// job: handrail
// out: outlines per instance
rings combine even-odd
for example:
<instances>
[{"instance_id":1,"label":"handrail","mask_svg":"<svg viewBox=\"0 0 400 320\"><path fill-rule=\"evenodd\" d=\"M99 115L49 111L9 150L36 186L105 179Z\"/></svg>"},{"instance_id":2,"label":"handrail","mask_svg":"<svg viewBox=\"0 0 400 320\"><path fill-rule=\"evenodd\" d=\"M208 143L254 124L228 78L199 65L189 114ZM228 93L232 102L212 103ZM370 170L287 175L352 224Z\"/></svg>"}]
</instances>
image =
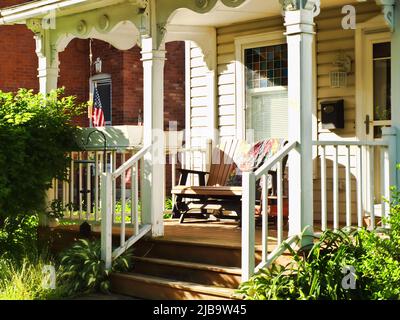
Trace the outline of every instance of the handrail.
<instances>
[{"instance_id":1,"label":"handrail","mask_svg":"<svg viewBox=\"0 0 400 320\"><path fill-rule=\"evenodd\" d=\"M296 141L289 143L285 146L278 152L272 157L262 166L257 170L256 169L255 175L256 179L260 178L266 172L267 172L280 161L292 151L297 145L297 141Z\"/></svg>"},{"instance_id":2,"label":"handrail","mask_svg":"<svg viewBox=\"0 0 400 320\"><path fill-rule=\"evenodd\" d=\"M378 140L374 140L376 141L314 141L312 142L314 146L388 146L388 142L384 140L380 141Z\"/></svg>"},{"instance_id":3,"label":"handrail","mask_svg":"<svg viewBox=\"0 0 400 320\"><path fill-rule=\"evenodd\" d=\"M256 267L255 272L256 273L260 270L266 268L267 268L271 265L286 251L288 246L292 246L293 243L300 240L300 236L299 235L295 235L291 237L290 237L283 242L274 249L268 256L266 261L261 263Z\"/></svg>"},{"instance_id":4,"label":"handrail","mask_svg":"<svg viewBox=\"0 0 400 320\"><path fill-rule=\"evenodd\" d=\"M151 149L151 145L144 147L138 152L129 159L117 169L117 170L112 173L112 178L115 179L117 178L127 170L131 167L138 161Z\"/></svg>"}]
</instances>

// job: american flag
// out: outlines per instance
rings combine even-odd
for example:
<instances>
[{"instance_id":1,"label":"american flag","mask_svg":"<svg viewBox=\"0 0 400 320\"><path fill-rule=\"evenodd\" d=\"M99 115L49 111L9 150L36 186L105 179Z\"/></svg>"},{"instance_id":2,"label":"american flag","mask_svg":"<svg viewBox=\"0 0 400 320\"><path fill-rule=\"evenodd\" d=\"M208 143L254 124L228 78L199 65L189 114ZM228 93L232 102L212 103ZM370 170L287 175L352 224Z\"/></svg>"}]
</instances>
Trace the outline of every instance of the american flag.
<instances>
[{"instance_id":1,"label":"american flag","mask_svg":"<svg viewBox=\"0 0 400 320\"><path fill-rule=\"evenodd\" d=\"M101 102L100 96L98 92L97 87L94 88L93 97L93 106L92 119L92 123L94 127L104 127L105 125L105 121L104 114Z\"/></svg>"}]
</instances>

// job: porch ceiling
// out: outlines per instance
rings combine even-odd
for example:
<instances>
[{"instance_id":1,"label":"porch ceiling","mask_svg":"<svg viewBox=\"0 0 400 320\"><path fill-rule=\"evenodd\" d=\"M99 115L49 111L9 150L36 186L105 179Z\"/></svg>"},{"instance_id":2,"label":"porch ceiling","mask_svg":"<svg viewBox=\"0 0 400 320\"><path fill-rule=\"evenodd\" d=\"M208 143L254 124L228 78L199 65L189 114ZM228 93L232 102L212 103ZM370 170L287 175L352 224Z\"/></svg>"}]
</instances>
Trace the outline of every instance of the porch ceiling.
<instances>
[{"instance_id":1,"label":"porch ceiling","mask_svg":"<svg viewBox=\"0 0 400 320\"><path fill-rule=\"evenodd\" d=\"M209 13L197 13L185 8L179 9L175 12L169 23L172 25L187 25L198 26L219 27L226 26L231 24L271 17L281 15L282 7L279 0L248 0L240 6L236 8L229 8L219 1L214 8ZM321 9L345 5L360 2L356 0L321 0Z\"/></svg>"},{"instance_id":2,"label":"porch ceiling","mask_svg":"<svg viewBox=\"0 0 400 320\"><path fill-rule=\"evenodd\" d=\"M4 8L0 8L0 24L15 23L25 23L25 20L31 18L41 18L47 15L50 11L56 10L58 17L66 16L93 10L100 8L125 2L127 0L53 0L36 0L17 5Z\"/></svg>"}]
</instances>

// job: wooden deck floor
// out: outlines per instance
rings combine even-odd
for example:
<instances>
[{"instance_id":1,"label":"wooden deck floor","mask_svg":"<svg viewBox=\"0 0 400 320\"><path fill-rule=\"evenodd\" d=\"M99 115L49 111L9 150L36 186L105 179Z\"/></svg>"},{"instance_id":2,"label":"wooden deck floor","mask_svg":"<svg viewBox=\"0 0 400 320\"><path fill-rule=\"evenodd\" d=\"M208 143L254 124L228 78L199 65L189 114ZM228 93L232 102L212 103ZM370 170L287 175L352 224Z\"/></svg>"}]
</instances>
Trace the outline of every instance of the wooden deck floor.
<instances>
[{"instance_id":1,"label":"wooden deck floor","mask_svg":"<svg viewBox=\"0 0 400 320\"><path fill-rule=\"evenodd\" d=\"M178 220L167 220L165 223L165 234L162 238L163 240L176 241L181 241L193 243L210 244L237 247L241 247L241 233L242 231L237 222L233 221L225 220L219 222L215 221L206 222L201 220L188 219L181 225ZM276 226L270 224L269 237L269 243L272 245L276 245ZM255 239L257 248L261 248L261 236L262 234L261 227L256 226L256 235ZM287 230L284 230L284 237L287 238Z\"/></svg>"},{"instance_id":2,"label":"wooden deck floor","mask_svg":"<svg viewBox=\"0 0 400 320\"><path fill-rule=\"evenodd\" d=\"M207 221L199 219L193 219L187 218L183 224L180 224L178 219L165 220L165 232L163 237L156 239L162 241L176 241L197 244L201 244L240 248L241 246L241 229L237 221L226 219L219 221ZM61 244L67 245L68 242L72 241L79 236L79 225L72 225L68 226L60 226L54 229L44 229L39 232L43 235L48 234L56 235L58 233L60 234L54 238ZM269 230L269 251L274 249L276 245L276 225L270 223ZM261 240L262 233L261 226L256 226L255 241L257 250L261 250L262 238ZM112 228L113 238L118 240L120 233L119 225ZM100 237L99 226L93 229L93 236L97 238ZM132 233L132 229L127 226L126 235L129 237ZM287 239L287 231L285 228L283 236ZM66 244L60 239L65 239Z\"/></svg>"}]
</instances>

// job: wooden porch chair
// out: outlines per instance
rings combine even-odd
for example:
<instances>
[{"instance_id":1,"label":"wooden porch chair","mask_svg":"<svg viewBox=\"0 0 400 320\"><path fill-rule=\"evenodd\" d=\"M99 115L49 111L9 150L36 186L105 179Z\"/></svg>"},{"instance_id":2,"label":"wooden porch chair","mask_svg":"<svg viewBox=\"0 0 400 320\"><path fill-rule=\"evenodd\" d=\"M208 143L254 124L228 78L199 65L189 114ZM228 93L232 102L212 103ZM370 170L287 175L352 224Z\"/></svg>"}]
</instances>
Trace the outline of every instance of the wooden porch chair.
<instances>
[{"instance_id":1,"label":"wooden porch chair","mask_svg":"<svg viewBox=\"0 0 400 320\"><path fill-rule=\"evenodd\" d=\"M238 169L234 159L242 142L238 140L228 140L212 150L212 163L210 167L210 172L182 169L178 169L181 173L178 185L172 188L171 193L175 198L173 212L175 216L180 216L180 221L182 224L186 216L192 216L191 209L189 204L193 204L197 205L196 209L200 210L200 214L207 214L207 210L217 208L220 213L219 217L223 217L222 211L235 211L240 220L241 208L242 186L227 186L230 175ZM199 186L186 185L190 174L198 176ZM275 171L271 171L270 173L276 177ZM191 199L188 204L184 199ZM206 183L206 175L208 175L208 179ZM198 211L195 215L199 216Z\"/></svg>"}]
</instances>

